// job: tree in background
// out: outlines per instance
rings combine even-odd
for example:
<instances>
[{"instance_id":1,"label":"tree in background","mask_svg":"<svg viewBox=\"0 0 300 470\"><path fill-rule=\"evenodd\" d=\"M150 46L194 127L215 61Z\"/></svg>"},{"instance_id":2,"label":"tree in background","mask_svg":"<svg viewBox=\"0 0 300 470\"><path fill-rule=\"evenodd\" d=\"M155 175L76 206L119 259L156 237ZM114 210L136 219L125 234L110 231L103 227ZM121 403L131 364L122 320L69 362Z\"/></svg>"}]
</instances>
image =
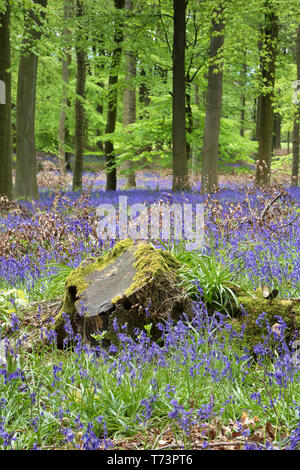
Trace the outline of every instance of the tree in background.
<instances>
[{"instance_id":1,"label":"tree in background","mask_svg":"<svg viewBox=\"0 0 300 470\"><path fill-rule=\"evenodd\" d=\"M189 188L187 158L186 128L185 79L185 58L186 36L186 0L174 0L173 5L174 22L173 45L173 82L172 105L173 115L172 124L173 156L173 179L172 190L177 191Z\"/></svg>"},{"instance_id":2,"label":"tree in background","mask_svg":"<svg viewBox=\"0 0 300 470\"><path fill-rule=\"evenodd\" d=\"M68 27L64 27L62 34L63 40L63 55L61 63L62 63L62 81L63 79L62 92L61 107L59 121L58 144L58 154L62 173L69 169L66 148L65 149L67 131L66 126L66 113L69 102L67 90L68 90L69 79L70 73L69 68L71 64L71 43L70 45L71 33ZM72 0L64 0L63 11L64 9L64 20L66 24L70 18L71 18L74 6Z\"/></svg>"},{"instance_id":3,"label":"tree in background","mask_svg":"<svg viewBox=\"0 0 300 470\"><path fill-rule=\"evenodd\" d=\"M208 74L208 81L206 99L206 109L205 126L203 144L203 153L201 191L202 193L209 192L218 185L218 167L219 145L219 140L221 113L222 99L223 75L221 53L224 42L224 33L225 23L223 15L224 13L224 3L222 0L219 7L215 9L213 13L209 54L210 64Z\"/></svg>"},{"instance_id":4,"label":"tree in background","mask_svg":"<svg viewBox=\"0 0 300 470\"><path fill-rule=\"evenodd\" d=\"M13 197L12 172L12 157L11 134L11 73L10 68L11 64L10 41L10 9L9 0L5 0L5 10L0 12L0 79L5 85L5 103L0 103L0 196L4 195L10 199Z\"/></svg>"},{"instance_id":5,"label":"tree in background","mask_svg":"<svg viewBox=\"0 0 300 470\"><path fill-rule=\"evenodd\" d=\"M258 142L259 142L257 167L256 174L256 183L259 185L267 185L270 181L270 177L272 153L272 149L274 122L274 112L273 107L276 59L278 43L278 17L275 10L274 4L272 0L265 0L265 12L260 59L260 70L262 79L261 92L259 99L258 116L259 127L258 128Z\"/></svg>"},{"instance_id":6,"label":"tree in background","mask_svg":"<svg viewBox=\"0 0 300 470\"><path fill-rule=\"evenodd\" d=\"M76 90L75 113L75 157L73 177L73 190L81 189L82 185L83 159L85 140L85 123L86 125L84 103L85 95L86 73L86 54L84 41L85 33L81 21L84 16L84 4L83 0L77 0L76 7L76 14L78 21L78 30L76 42L77 75L76 80Z\"/></svg>"},{"instance_id":7,"label":"tree in background","mask_svg":"<svg viewBox=\"0 0 300 470\"><path fill-rule=\"evenodd\" d=\"M136 56L134 51L130 50L126 50L124 51L126 67L125 78L125 84L123 98L123 125L125 128L136 121L136 90L134 80L136 76ZM130 158L124 165L124 169L126 170L126 186L129 188L134 188L136 185L134 168L134 164ZM129 14L133 12L134 5L132 0L125 0L125 4L124 6L125 12Z\"/></svg>"},{"instance_id":8,"label":"tree in background","mask_svg":"<svg viewBox=\"0 0 300 470\"><path fill-rule=\"evenodd\" d=\"M119 16L116 15L114 35L114 39L115 47L112 54L111 68L110 70L108 84L108 105L106 129L105 132L108 136L115 131L117 116L117 111L118 91L117 87L118 81L118 70L121 59L123 36L123 24ZM108 137L105 142L106 168L106 190L116 190L117 182L117 173L113 141ZM118 11L124 8L124 0L114 0L115 7Z\"/></svg>"},{"instance_id":9,"label":"tree in background","mask_svg":"<svg viewBox=\"0 0 300 470\"><path fill-rule=\"evenodd\" d=\"M22 197L35 199L39 198L36 174L37 173L36 164L35 129L36 86L38 61L38 57L34 50L37 41L41 38L42 30L42 21L45 15L45 9L47 5L47 0L34 0L34 5L24 11L25 29L22 45L22 50L19 64L17 94L16 117L16 184L15 189L17 197Z\"/></svg>"}]
</instances>

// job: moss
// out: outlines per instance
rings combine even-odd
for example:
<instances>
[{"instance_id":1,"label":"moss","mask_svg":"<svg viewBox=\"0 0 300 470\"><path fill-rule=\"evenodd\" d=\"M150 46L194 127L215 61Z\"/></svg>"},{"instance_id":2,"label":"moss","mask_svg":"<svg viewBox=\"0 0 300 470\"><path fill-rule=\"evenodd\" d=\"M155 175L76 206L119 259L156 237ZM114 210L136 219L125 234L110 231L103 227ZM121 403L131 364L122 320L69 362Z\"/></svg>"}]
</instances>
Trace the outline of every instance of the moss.
<instances>
[{"instance_id":1,"label":"moss","mask_svg":"<svg viewBox=\"0 0 300 470\"><path fill-rule=\"evenodd\" d=\"M267 335L266 321L261 322L263 326L259 326L256 322L258 318L262 313L266 314L265 318L271 326L279 321L276 317L277 316L281 317L287 325L287 336L291 335L297 327L295 318L293 301L278 299L268 300L263 297L260 291L256 292L255 298L244 296L238 298L239 303L244 309L247 315L240 316L232 321L232 325L237 332L240 332L243 324L245 324L244 337L249 347L252 347L261 342L263 335Z\"/></svg>"},{"instance_id":2,"label":"moss","mask_svg":"<svg viewBox=\"0 0 300 470\"><path fill-rule=\"evenodd\" d=\"M168 273L175 281L176 271L180 267L179 263L171 253L164 251L160 249L156 249L149 244L140 244L135 251L135 257L136 261L134 265L136 272L135 276L134 276L132 285L124 292L124 295L129 296L145 283L158 276Z\"/></svg>"}]
</instances>

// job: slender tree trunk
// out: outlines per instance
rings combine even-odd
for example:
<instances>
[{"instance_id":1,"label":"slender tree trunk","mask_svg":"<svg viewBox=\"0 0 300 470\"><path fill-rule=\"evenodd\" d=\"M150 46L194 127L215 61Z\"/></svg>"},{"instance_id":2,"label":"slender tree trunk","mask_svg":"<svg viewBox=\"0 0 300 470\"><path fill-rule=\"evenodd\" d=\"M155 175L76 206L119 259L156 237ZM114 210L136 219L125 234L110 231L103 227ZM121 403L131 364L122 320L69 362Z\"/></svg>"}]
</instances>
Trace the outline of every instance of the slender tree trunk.
<instances>
[{"instance_id":1,"label":"slender tree trunk","mask_svg":"<svg viewBox=\"0 0 300 470\"><path fill-rule=\"evenodd\" d=\"M135 54L131 51L125 51L126 72L125 79L125 86L123 98L123 125L125 128L136 121L136 91L135 86L133 82L136 76L136 59ZM126 161L124 165L124 169L126 170L126 185L128 188L132 188L136 187L135 173L134 168L134 161ZM129 13L129 14L133 12L134 5L132 0L125 0L125 11Z\"/></svg>"},{"instance_id":2,"label":"slender tree trunk","mask_svg":"<svg viewBox=\"0 0 300 470\"><path fill-rule=\"evenodd\" d=\"M280 114L275 114L274 119L274 125L273 144L273 149L280 149L281 147L281 118Z\"/></svg>"},{"instance_id":3,"label":"slender tree trunk","mask_svg":"<svg viewBox=\"0 0 300 470\"><path fill-rule=\"evenodd\" d=\"M102 80L103 79L98 78L97 83L97 84L99 91L99 97L97 98L97 102L96 111L101 115L103 115L104 110L103 103L103 96L104 84ZM99 136L99 140L97 140L97 146L99 151L102 152L104 151L104 146L101 137L103 134L103 130L101 130L99 125L99 127L97 127L96 134L98 138ZM97 51L97 49L94 45L93 50L96 62L98 57L99 58L104 57L104 51L101 46L101 48ZM102 64L101 65L97 64L96 69L97 78L101 76L100 75L103 69L104 68Z\"/></svg>"},{"instance_id":4,"label":"slender tree trunk","mask_svg":"<svg viewBox=\"0 0 300 470\"><path fill-rule=\"evenodd\" d=\"M297 104L297 109L294 121L293 136L293 153L292 176L292 180L291 182L292 186L296 187L298 186L299 164L299 152L300 138L299 133L300 111L300 103ZM300 27L299 25L297 30L296 49L296 53L297 75L297 79L300 84Z\"/></svg>"},{"instance_id":5,"label":"slender tree trunk","mask_svg":"<svg viewBox=\"0 0 300 470\"><path fill-rule=\"evenodd\" d=\"M142 106L143 107L142 112L140 115L140 119L141 119L147 114L147 110L146 109L149 105L150 104L149 89L146 84L143 80L139 88L139 101ZM146 77L146 73L144 69L142 67L140 74L141 76L145 78Z\"/></svg>"},{"instance_id":6,"label":"slender tree trunk","mask_svg":"<svg viewBox=\"0 0 300 470\"><path fill-rule=\"evenodd\" d=\"M288 131L287 134L287 154L291 153L290 152L290 131Z\"/></svg>"},{"instance_id":7,"label":"slender tree trunk","mask_svg":"<svg viewBox=\"0 0 300 470\"><path fill-rule=\"evenodd\" d=\"M218 162L219 140L222 100L223 77L222 64L220 64L220 55L224 42L224 32L225 24L223 16L223 4L221 1L220 9L214 12L218 14L218 20L213 16L212 23L209 57L210 57L210 64L208 74L208 81L206 101L206 113L203 146L202 180L201 189L201 193L210 192L218 185Z\"/></svg>"},{"instance_id":8,"label":"slender tree trunk","mask_svg":"<svg viewBox=\"0 0 300 470\"><path fill-rule=\"evenodd\" d=\"M2 97L3 101L0 101L0 196L5 196L12 200L13 196L12 173L11 118L11 79L10 64L11 60L10 45L10 6L8 0L6 2L6 11L0 14L0 79L2 82Z\"/></svg>"},{"instance_id":9,"label":"slender tree trunk","mask_svg":"<svg viewBox=\"0 0 300 470\"><path fill-rule=\"evenodd\" d=\"M247 60L246 51L244 48L243 52L243 56L242 73L242 81L241 86L242 86L241 105L241 124L240 133L241 137L244 137L245 133L245 115L246 99L246 95L245 91L247 79Z\"/></svg>"},{"instance_id":10,"label":"slender tree trunk","mask_svg":"<svg viewBox=\"0 0 300 470\"><path fill-rule=\"evenodd\" d=\"M118 68L121 60L123 35L121 23L115 25L114 40L116 46L113 52L111 70L109 77L108 90L108 106L106 130L105 133L109 135L115 131L117 116L117 102L118 94L117 90L118 76ZM117 182L117 174L113 142L110 140L106 140L105 143L106 167L106 190L116 190ZM115 8L120 9L124 8L124 0L114 0Z\"/></svg>"},{"instance_id":11,"label":"slender tree trunk","mask_svg":"<svg viewBox=\"0 0 300 470\"><path fill-rule=\"evenodd\" d=\"M186 127L185 116L186 112L185 105L185 58L186 36L186 0L173 0L174 22L173 51L173 119L172 129L173 143L173 190L177 191L189 188L187 158L186 135Z\"/></svg>"},{"instance_id":12,"label":"slender tree trunk","mask_svg":"<svg viewBox=\"0 0 300 470\"><path fill-rule=\"evenodd\" d=\"M85 142L85 130L86 124L84 104L85 94L86 72L86 53L83 46L84 35L82 32L83 27L79 24L76 48L77 70L76 90L75 113L75 157L73 177L73 190L81 190L82 186L83 159ZM79 20L84 16L84 5L82 0L77 0L77 4L76 13Z\"/></svg>"},{"instance_id":13,"label":"slender tree trunk","mask_svg":"<svg viewBox=\"0 0 300 470\"><path fill-rule=\"evenodd\" d=\"M41 19L33 8L25 11L26 21L26 25L25 36L23 41L18 73L17 97L16 116L16 152L17 156L16 161L16 196L35 199L39 198L36 174L37 176L35 145L35 119L36 97L36 84L38 61L38 57L32 50L32 46L37 43L41 36L41 30L36 28L36 26L41 26ZM46 8L47 4L47 0L34 0L34 3ZM44 12L40 15L44 18Z\"/></svg>"},{"instance_id":14,"label":"slender tree trunk","mask_svg":"<svg viewBox=\"0 0 300 470\"><path fill-rule=\"evenodd\" d=\"M274 113L272 104L274 93L275 71L275 64L277 51L278 29L278 19L273 8L272 0L266 0L266 6L268 9L265 14L265 23L263 35L263 45L260 58L261 70L261 74L266 91L262 91L260 97L261 101L259 121L260 120L258 140L259 144L258 153L258 160L256 174L256 184L259 186L269 184L270 180L272 149L272 139L274 124Z\"/></svg>"},{"instance_id":15,"label":"slender tree trunk","mask_svg":"<svg viewBox=\"0 0 300 470\"><path fill-rule=\"evenodd\" d=\"M196 178L197 174L197 158L198 150L197 146L193 145L192 150L192 179ZM200 101L199 88L198 84L194 83L194 90L195 104L199 110L200 105ZM194 122L194 126L196 130L198 128L200 124L198 119L196 118Z\"/></svg>"},{"instance_id":16,"label":"slender tree trunk","mask_svg":"<svg viewBox=\"0 0 300 470\"><path fill-rule=\"evenodd\" d=\"M62 93L62 98L60 116L59 124L58 141L58 153L61 171L65 173L67 169L65 145L66 141L66 113L68 105L68 96L67 89L69 81L69 69L71 62L70 31L68 28L64 28L63 33L63 37L66 43L63 49L64 56L62 59L62 78L63 82ZM66 23L71 16L73 9L73 5L71 0L64 0L64 19Z\"/></svg>"},{"instance_id":17,"label":"slender tree trunk","mask_svg":"<svg viewBox=\"0 0 300 470\"><path fill-rule=\"evenodd\" d=\"M187 130L188 135L191 136L193 131L193 116L191 104L191 86L190 77L187 77L186 82L186 113L188 121L188 125ZM191 156L192 151L192 147L190 143L187 139L187 159L189 160Z\"/></svg>"},{"instance_id":18,"label":"slender tree trunk","mask_svg":"<svg viewBox=\"0 0 300 470\"><path fill-rule=\"evenodd\" d=\"M139 111L139 120L146 119L149 117L149 113L148 109L147 109L150 103L150 92L149 88L146 83L146 71L142 67L140 75L143 79L139 87L139 104L140 102ZM147 144L140 148L138 152L140 154L144 152L150 152L152 148L151 144ZM146 157L140 159L140 166L142 167L146 166L148 162Z\"/></svg>"}]
</instances>

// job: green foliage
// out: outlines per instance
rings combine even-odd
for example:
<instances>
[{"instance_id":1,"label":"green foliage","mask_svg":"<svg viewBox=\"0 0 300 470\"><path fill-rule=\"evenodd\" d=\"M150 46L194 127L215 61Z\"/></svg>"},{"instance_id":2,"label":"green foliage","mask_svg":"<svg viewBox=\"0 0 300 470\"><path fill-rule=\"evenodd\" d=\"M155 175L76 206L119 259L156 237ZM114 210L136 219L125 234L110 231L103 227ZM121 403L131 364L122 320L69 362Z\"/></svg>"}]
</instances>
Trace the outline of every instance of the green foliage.
<instances>
[{"instance_id":1,"label":"green foliage","mask_svg":"<svg viewBox=\"0 0 300 470\"><path fill-rule=\"evenodd\" d=\"M67 276L72 272L73 268L67 265L62 265L53 263L48 265L52 272L52 273L40 278L35 284L33 289L30 294L31 300L35 301L50 300L60 298L64 295L65 283Z\"/></svg>"},{"instance_id":2,"label":"green foliage","mask_svg":"<svg viewBox=\"0 0 300 470\"><path fill-rule=\"evenodd\" d=\"M234 267L236 272L236 260L224 265L213 255L206 255L188 251L186 255L180 254L177 258L184 264L179 271L179 275L182 280L181 285L186 289L187 293L192 299L197 299L200 295L209 308L217 309L230 315L233 309L234 305L238 306L238 301L234 289L240 289L240 285L234 280L237 275L233 269Z\"/></svg>"},{"instance_id":3,"label":"green foliage","mask_svg":"<svg viewBox=\"0 0 300 470\"><path fill-rule=\"evenodd\" d=\"M0 326L3 327L7 326L10 323L12 314L17 312L18 308L24 307L28 304L28 300L27 296L25 292L19 289L8 289L6 290L0 290Z\"/></svg>"}]
</instances>

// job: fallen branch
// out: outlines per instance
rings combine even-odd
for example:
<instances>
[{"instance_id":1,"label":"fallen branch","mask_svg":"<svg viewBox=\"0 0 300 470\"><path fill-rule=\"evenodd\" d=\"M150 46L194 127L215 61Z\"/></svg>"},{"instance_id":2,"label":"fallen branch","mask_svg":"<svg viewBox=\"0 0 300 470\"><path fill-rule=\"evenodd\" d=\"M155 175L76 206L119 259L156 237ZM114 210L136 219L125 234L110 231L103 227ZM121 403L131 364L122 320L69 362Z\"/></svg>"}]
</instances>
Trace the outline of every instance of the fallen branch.
<instances>
[{"instance_id":1,"label":"fallen branch","mask_svg":"<svg viewBox=\"0 0 300 470\"><path fill-rule=\"evenodd\" d=\"M283 228L284 228L293 224L293 222L294 222L300 217L300 213L295 217L292 220L286 224L279 226L275 227L271 233L272 233L276 230Z\"/></svg>"},{"instance_id":2,"label":"fallen branch","mask_svg":"<svg viewBox=\"0 0 300 470\"><path fill-rule=\"evenodd\" d=\"M283 191L280 192L280 193L267 204L263 210L258 220L261 221L263 220L267 212L270 208L282 195Z\"/></svg>"}]
</instances>

